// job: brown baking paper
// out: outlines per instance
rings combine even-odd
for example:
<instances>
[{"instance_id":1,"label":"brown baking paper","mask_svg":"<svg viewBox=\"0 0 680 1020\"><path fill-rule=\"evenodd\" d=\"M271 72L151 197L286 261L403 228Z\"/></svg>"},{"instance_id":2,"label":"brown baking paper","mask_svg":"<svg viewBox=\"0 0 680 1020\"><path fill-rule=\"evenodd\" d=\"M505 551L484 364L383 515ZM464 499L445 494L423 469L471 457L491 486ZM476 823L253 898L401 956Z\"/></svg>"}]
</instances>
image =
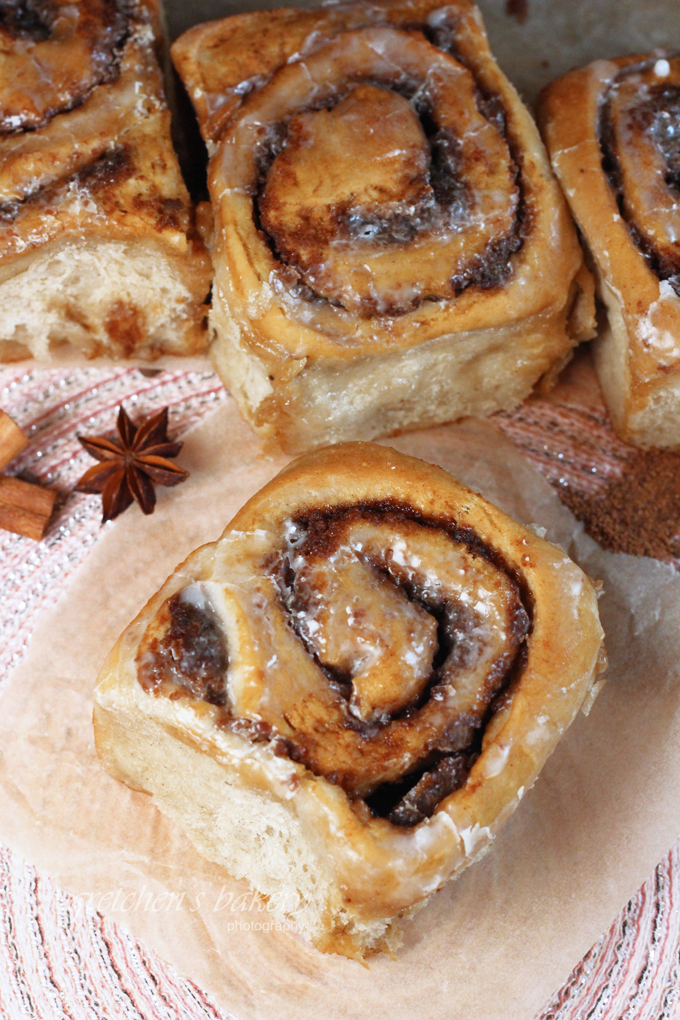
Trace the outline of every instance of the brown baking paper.
<instances>
[{"instance_id":1,"label":"brown baking paper","mask_svg":"<svg viewBox=\"0 0 680 1020\"><path fill-rule=\"evenodd\" d=\"M279 930L258 899L217 867L202 860L178 829L158 813L149 799L110 779L98 765L91 738L91 699L97 671L118 634L181 559L197 545L216 538L240 505L285 463L262 455L257 441L229 401L188 435L182 459L192 476L179 490L161 491L156 514L145 519L135 506L107 529L57 605L43 614L23 664L16 669L0 701L0 788L5 807L0 818L0 840L51 875L63 887L115 919L214 996L224 1009L245 1020L408 1017L530 1020L643 881L680 832L680 683L680 577L656 561L602 552L558 501L548 485L490 423L466 423L408 435L390 444L448 468L524 522L540 525L606 584L602 610L612 664L609 680L588 718L579 717L487 857L438 894L404 929L404 944L395 957L372 958L369 968L335 955L322 955L293 933Z\"/></svg>"}]
</instances>

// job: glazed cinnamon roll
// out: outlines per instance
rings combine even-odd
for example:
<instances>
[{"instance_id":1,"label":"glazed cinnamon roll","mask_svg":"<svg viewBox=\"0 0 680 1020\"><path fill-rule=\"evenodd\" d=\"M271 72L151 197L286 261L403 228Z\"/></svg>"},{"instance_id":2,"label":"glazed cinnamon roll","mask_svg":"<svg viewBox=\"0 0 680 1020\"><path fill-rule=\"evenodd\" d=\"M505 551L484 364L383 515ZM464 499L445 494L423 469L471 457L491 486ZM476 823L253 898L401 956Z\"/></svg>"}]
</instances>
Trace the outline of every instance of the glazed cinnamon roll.
<instances>
[{"instance_id":1,"label":"glazed cinnamon roll","mask_svg":"<svg viewBox=\"0 0 680 1020\"><path fill-rule=\"evenodd\" d=\"M597 681L604 660L596 594L587 577L561 551L526 530L442 470L385 448L356 442L302 457L282 472L239 512L218 542L199 549L183 563L121 637L103 669L95 697L96 747L107 770L135 788L152 793L158 806L184 827L200 851L266 896L275 919L294 918L302 934L321 949L358 957L398 943L397 920L486 851Z\"/></svg>"},{"instance_id":2,"label":"glazed cinnamon roll","mask_svg":"<svg viewBox=\"0 0 680 1020\"><path fill-rule=\"evenodd\" d=\"M210 285L211 269L206 250L194 230L193 211L170 140L170 121L155 49L159 41L157 2L128 4L118 0L8 0L0 5L0 361L31 355L46 359L60 346L69 344L90 357L98 355L155 357L162 353L194 353L206 347L205 301Z\"/></svg>"},{"instance_id":3,"label":"glazed cinnamon roll","mask_svg":"<svg viewBox=\"0 0 680 1020\"><path fill-rule=\"evenodd\" d=\"M215 218L210 245L217 276L211 317L215 366L249 420L261 432L292 452L345 438L363 438L513 406L582 338L592 335L592 288L570 220L532 120L492 58L478 11L466 0L442 7L434 0L379 0L308 11L280 10L241 15L193 28L173 45L172 56L195 105L210 154L209 185Z\"/></svg>"},{"instance_id":4,"label":"glazed cinnamon roll","mask_svg":"<svg viewBox=\"0 0 680 1020\"><path fill-rule=\"evenodd\" d=\"M547 87L540 101L540 118L553 166L591 252L597 275L599 292L607 310L608 324L595 346L596 367L614 426L622 438L641 447L674 447L680 445L680 159L680 56L658 52L599 61L565 75Z\"/></svg>"}]
</instances>

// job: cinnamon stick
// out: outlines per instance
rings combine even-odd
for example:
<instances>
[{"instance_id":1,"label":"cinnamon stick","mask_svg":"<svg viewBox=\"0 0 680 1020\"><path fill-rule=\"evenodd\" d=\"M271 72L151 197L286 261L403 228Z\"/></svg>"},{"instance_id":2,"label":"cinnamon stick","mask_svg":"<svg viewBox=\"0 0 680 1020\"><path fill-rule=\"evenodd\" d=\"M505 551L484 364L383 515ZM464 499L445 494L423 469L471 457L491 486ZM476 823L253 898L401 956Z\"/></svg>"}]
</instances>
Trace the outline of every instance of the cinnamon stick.
<instances>
[{"instance_id":1,"label":"cinnamon stick","mask_svg":"<svg viewBox=\"0 0 680 1020\"><path fill-rule=\"evenodd\" d=\"M13 477L0 477L0 528L39 541L43 538L44 531L52 512L57 492Z\"/></svg>"},{"instance_id":2,"label":"cinnamon stick","mask_svg":"<svg viewBox=\"0 0 680 1020\"><path fill-rule=\"evenodd\" d=\"M9 415L0 409L0 470L1 472L8 463L28 446L29 440Z\"/></svg>"}]
</instances>

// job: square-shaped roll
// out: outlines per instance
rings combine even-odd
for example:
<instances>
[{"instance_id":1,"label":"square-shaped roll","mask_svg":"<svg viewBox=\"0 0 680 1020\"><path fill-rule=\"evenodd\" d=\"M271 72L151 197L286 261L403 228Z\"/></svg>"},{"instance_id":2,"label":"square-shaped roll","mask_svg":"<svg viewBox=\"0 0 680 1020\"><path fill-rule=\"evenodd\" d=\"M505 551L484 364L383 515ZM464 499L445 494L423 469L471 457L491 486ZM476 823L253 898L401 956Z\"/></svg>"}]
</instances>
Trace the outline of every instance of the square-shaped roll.
<instances>
[{"instance_id":1,"label":"square-shaped roll","mask_svg":"<svg viewBox=\"0 0 680 1020\"><path fill-rule=\"evenodd\" d=\"M291 464L243 507L217 542L198 549L176 570L119 639L102 670L95 696L95 738L100 759L112 776L153 795L155 803L184 829L202 853L265 896L274 920L293 920L302 935L322 950L358 957L399 944L399 920L487 850L586 699L593 696L603 664L602 634L593 584L568 557L438 468L380 446L354 442L310 454Z\"/></svg>"},{"instance_id":2,"label":"square-shaped roll","mask_svg":"<svg viewBox=\"0 0 680 1020\"><path fill-rule=\"evenodd\" d=\"M3 5L0 18L0 361L31 356L46 360L60 347L71 346L89 357L103 355L152 359L161 354L193 354L206 348L206 302L211 280L210 260L194 226L194 213L170 139L170 122L156 50L160 45L158 0L78 0L74 2L21 0Z\"/></svg>"},{"instance_id":3,"label":"square-shaped roll","mask_svg":"<svg viewBox=\"0 0 680 1020\"><path fill-rule=\"evenodd\" d=\"M223 381L255 428L290 452L349 438L365 438L509 407L524 399L542 375L566 360L574 344L593 333L593 293L573 226L531 117L493 60L479 13L468 0L443 5L435 0L379 0L307 10L285 9L239 15L191 29L172 46L172 57L193 101L210 154L209 187L215 218L210 246L216 273L211 316L214 361Z\"/></svg>"},{"instance_id":4,"label":"square-shaped roll","mask_svg":"<svg viewBox=\"0 0 680 1020\"><path fill-rule=\"evenodd\" d=\"M616 432L625 440L641 447L680 447L680 145L680 56L658 52L593 62L554 81L543 92L539 107L540 122L555 170L592 256L600 294L607 311L607 322L594 347L596 369Z\"/></svg>"}]
</instances>

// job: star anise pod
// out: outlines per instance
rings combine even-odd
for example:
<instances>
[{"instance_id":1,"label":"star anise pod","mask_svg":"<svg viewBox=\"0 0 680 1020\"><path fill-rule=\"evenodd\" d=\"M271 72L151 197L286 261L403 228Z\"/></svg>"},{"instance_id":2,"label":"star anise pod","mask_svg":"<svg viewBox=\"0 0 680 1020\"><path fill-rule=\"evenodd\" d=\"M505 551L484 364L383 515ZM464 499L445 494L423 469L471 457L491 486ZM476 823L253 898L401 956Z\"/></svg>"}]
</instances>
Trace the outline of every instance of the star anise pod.
<instances>
[{"instance_id":1,"label":"star anise pod","mask_svg":"<svg viewBox=\"0 0 680 1020\"><path fill-rule=\"evenodd\" d=\"M185 481L189 473L166 458L176 458L183 444L169 441L167 434L168 412L166 408L137 425L132 422L121 405L117 421L118 440L104 437L78 437L85 450L99 462L86 471L75 487L76 492L101 494L103 505L102 524L118 516L136 500L144 514L152 514L156 502L155 485L173 486Z\"/></svg>"}]
</instances>

